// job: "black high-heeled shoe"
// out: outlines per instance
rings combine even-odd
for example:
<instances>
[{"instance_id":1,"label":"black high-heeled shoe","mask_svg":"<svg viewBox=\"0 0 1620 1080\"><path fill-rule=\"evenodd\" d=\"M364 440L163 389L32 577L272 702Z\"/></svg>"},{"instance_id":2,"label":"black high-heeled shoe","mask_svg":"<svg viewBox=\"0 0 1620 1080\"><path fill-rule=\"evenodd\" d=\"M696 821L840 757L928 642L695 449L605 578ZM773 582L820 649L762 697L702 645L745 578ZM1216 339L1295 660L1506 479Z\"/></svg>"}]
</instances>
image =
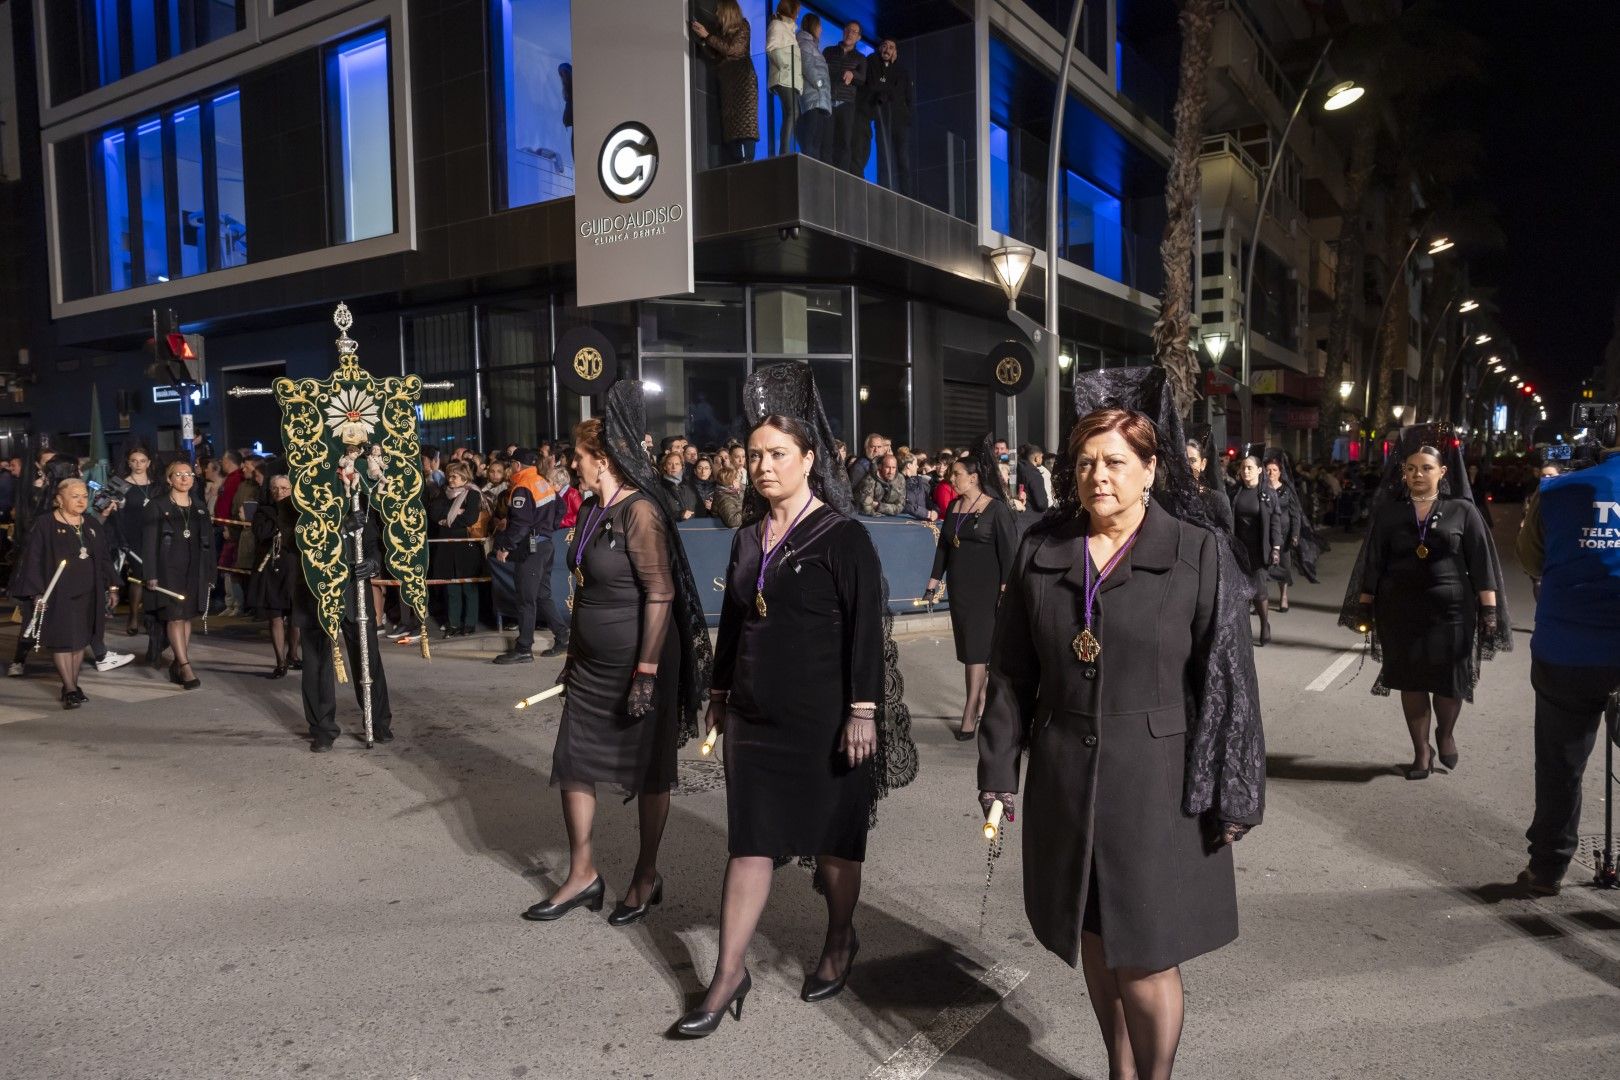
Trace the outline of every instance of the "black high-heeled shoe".
<instances>
[{"instance_id":1,"label":"black high-heeled shoe","mask_svg":"<svg viewBox=\"0 0 1620 1080\"><path fill-rule=\"evenodd\" d=\"M570 899L559 903L553 903L548 900L535 904L522 913L522 918L531 921L553 921L580 907L587 907L592 911L600 911L603 905L605 893L605 883L600 874L590 885Z\"/></svg>"},{"instance_id":2,"label":"black high-heeled shoe","mask_svg":"<svg viewBox=\"0 0 1620 1080\"><path fill-rule=\"evenodd\" d=\"M1455 770L1460 759L1460 755L1455 752L1449 755L1445 754L1437 754L1438 759L1443 767L1449 771Z\"/></svg>"},{"instance_id":3,"label":"black high-heeled shoe","mask_svg":"<svg viewBox=\"0 0 1620 1080\"><path fill-rule=\"evenodd\" d=\"M178 668L191 668L190 662L181 664L177 664L175 668L175 680L184 689L189 691L200 687L201 683L200 678L196 677L194 671L189 679L178 675Z\"/></svg>"},{"instance_id":4,"label":"black high-heeled shoe","mask_svg":"<svg viewBox=\"0 0 1620 1080\"><path fill-rule=\"evenodd\" d=\"M71 690L64 688L61 694L61 705L64 710L70 710L79 708L82 703L76 690Z\"/></svg>"},{"instance_id":5,"label":"black high-heeled shoe","mask_svg":"<svg viewBox=\"0 0 1620 1080\"><path fill-rule=\"evenodd\" d=\"M701 1038L712 1034L718 1027L727 1011L732 1011L736 1020L740 1022L743 1003L751 988L751 976L745 967L741 982L730 1000L717 1011L705 1011L700 1008L687 1012L674 1026L673 1033L686 1038Z\"/></svg>"},{"instance_id":6,"label":"black high-heeled shoe","mask_svg":"<svg viewBox=\"0 0 1620 1080\"><path fill-rule=\"evenodd\" d=\"M801 992L801 999L806 1002L817 1003L836 997L844 990L859 950L859 940L852 930L852 941L843 971L836 979L820 979L813 971L806 977Z\"/></svg>"},{"instance_id":7,"label":"black high-heeled shoe","mask_svg":"<svg viewBox=\"0 0 1620 1080\"><path fill-rule=\"evenodd\" d=\"M1432 771L1433 760L1438 756L1432 745L1430 746L1431 766L1427 768L1419 768L1415 762L1405 770L1405 778L1409 780L1420 780L1428 778Z\"/></svg>"},{"instance_id":8,"label":"black high-heeled shoe","mask_svg":"<svg viewBox=\"0 0 1620 1080\"><path fill-rule=\"evenodd\" d=\"M608 918L609 925L616 927L628 926L646 917L651 907L658 905L662 899L662 878L658 876L648 897L641 905L632 907L620 902Z\"/></svg>"},{"instance_id":9,"label":"black high-heeled shoe","mask_svg":"<svg viewBox=\"0 0 1620 1080\"><path fill-rule=\"evenodd\" d=\"M973 729L964 730L959 728L954 734L955 740L964 742L976 739L977 735L977 724Z\"/></svg>"},{"instance_id":10,"label":"black high-heeled shoe","mask_svg":"<svg viewBox=\"0 0 1620 1080\"><path fill-rule=\"evenodd\" d=\"M287 667L283 664L277 664L268 677L273 680L284 678L287 672Z\"/></svg>"}]
</instances>

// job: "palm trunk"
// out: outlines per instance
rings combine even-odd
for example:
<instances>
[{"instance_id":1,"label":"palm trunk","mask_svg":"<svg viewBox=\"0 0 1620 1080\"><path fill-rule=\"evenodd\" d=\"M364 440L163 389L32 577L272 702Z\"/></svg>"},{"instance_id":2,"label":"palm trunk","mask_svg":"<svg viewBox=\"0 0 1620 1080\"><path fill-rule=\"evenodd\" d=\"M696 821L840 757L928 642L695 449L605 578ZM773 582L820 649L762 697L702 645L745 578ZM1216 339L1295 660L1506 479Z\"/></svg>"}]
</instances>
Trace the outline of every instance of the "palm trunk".
<instances>
[{"instance_id":1,"label":"palm trunk","mask_svg":"<svg viewBox=\"0 0 1620 1080\"><path fill-rule=\"evenodd\" d=\"M1212 31L1219 0L1183 0L1179 21L1182 35L1178 97L1174 109L1173 154L1166 181L1167 222L1160 248L1166 285L1160 311L1152 331L1157 362L1165 368L1179 414L1187 416L1197 395L1199 364L1190 340L1192 313L1193 267L1198 248L1197 215L1201 184L1199 161L1207 96L1206 73L1212 46Z\"/></svg>"},{"instance_id":2,"label":"palm trunk","mask_svg":"<svg viewBox=\"0 0 1620 1080\"><path fill-rule=\"evenodd\" d=\"M1347 194L1336 251L1333 304L1328 333L1328 344L1321 395L1320 455L1326 456L1342 422L1344 407L1339 395L1339 386L1347 366L1354 373L1358 357L1349 356L1355 301L1360 292L1363 205L1373 172L1377 133L1376 118L1363 114L1356 126L1352 142L1346 189Z\"/></svg>"}]
</instances>

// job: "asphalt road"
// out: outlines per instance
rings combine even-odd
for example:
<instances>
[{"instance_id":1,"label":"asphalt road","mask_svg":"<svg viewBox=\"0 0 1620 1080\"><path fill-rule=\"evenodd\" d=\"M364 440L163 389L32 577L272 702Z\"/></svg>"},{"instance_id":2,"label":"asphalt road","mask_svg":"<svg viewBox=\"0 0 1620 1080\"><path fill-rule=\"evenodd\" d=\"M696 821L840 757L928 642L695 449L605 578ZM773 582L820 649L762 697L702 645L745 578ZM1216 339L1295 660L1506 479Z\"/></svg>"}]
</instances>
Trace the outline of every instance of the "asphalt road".
<instances>
[{"instance_id":1,"label":"asphalt road","mask_svg":"<svg viewBox=\"0 0 1620 1080\"><path fill-rule=\"evenodd\" d=\"M89 706L64 714L42 661L28 680L0 680L0 1078L471 1077L1106 1077L1105 1060L1079 975L1033 943L1022 915L1017 845L998 865L979 932L986 864L974 801L973 750L951 739L961 686L947 634L910 637L901 648L924 769L917 783L888 800L871 841L859 926L863 952L845 996L818 1007L799 1002L798 987L821 942L823 911L802 870L782 869L749 962L756 983L742 1019L700 1044L667 1041L664 1030L698 996L713 962L725 819L718 769L689 748L664 847L665 904L630 931L583 911L547 925L517 919L567 867L558 798L547 786L556 703L516 713L512 701L551 684L557 664L492 668L496 638L438 643L431 665L404 647L387 653L399 741L370 751L347 739L329 756L306 752L296 681L266 682L270 651L254 626L237 620L196 641L202 690L186 693L139 667L84 678ZM1490 666L1461 726L1458 771L1410 783L1398 771L1410 755L1397 702L1368 695L1375 671L1352 662L1323 690L1306 689L1358 641L1332 623L1355 546L1343 541L1326 558L1323 585L1300 587L1260 659L1271 773L1267 821L1238 847L1242 938L1186 966L1188 1016L1178 1076L1210 1078L1614 1076L1620 1047L1620 895L1574 886L1550 901L1516 900L1504 886L1521 867L1532 796L1529 586L1510 566L1518 649ZM612 902L623 889L635 852L634 809L603 799L597 843ZM1601 773L1589 769L1586 833L1602 830ZM1511 562L1512 515L1497 529ZM359 724L350 700L339 720Z\"/></svg>"}]
</instances>

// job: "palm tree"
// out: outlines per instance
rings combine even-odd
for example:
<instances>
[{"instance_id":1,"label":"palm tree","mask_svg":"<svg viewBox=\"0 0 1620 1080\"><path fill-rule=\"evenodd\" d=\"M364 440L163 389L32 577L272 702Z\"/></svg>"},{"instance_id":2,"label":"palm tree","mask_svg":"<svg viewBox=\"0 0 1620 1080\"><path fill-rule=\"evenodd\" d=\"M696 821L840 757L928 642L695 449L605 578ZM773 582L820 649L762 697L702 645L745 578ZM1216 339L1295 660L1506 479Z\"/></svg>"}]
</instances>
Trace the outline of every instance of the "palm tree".
<instances>
[{"instance_id":1,"label":"palm tree","mask_svg":"<svg viewBox=\"0 0 1620 1080\"><path fill-rule=\"evenodd\" d=\"M1166 285L1159 315L1152 329L1156 361L1165 368L1178 411L1186 417L1196 397L1199 367L1190 339L1192 313L1193 269L1198 241L1196 221L1200 194L1200 154L1207 97L1206 73L1212 48L1213 26L1220 0L1183 0L1179 17L1182 39L1177 100L1174 107L1173 153L1166 180L1167 222L1160 249Z\"/></svg>"}]
</instances>

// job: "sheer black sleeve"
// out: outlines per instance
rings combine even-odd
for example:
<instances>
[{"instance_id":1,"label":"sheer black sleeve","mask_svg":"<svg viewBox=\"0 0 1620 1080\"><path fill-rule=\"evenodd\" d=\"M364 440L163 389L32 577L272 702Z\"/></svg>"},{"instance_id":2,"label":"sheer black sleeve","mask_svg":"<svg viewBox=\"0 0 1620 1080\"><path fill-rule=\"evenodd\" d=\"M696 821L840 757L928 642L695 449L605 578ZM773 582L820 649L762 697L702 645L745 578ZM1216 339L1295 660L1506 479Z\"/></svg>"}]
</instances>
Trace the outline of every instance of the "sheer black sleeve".
<instances>
[{"instance_id":1,"label":"sheer black sleeve","mask_svg":"<svg viewBox=\"0 0 1620 1080\"><path fill-rule=\"evenodd\" d=\"M641 595L641 641L637 663L657 668L670 623L675 589L669 558L669 542L663 517L650 498L637 498L626 504L623 512L627 552Z\"/></svg>"},{"instance_id":2,"label":"sheer black sleeve","mask_svg":"<svg viewBox=\"0 0 1620 1080\"><path fill-rule=\"evenodd\" d=\"M831 547L829 556L844 624L849 684L847 688L847 702L882 703L885 683L883 618L884 614L882 569L874 546L864 527L850 520L842 525L839 543Z\"/></svg>"},{"instance_id":3,"label":"sheer black sleeve","mask_svg":"<svg viewBox=\"0 0 1620 1080\"><path fill-rule=\"evenodd\" d=\"M1364 568L1360 588L1361 592L1376 597L1384 568L1386 530L1383 515L1379 514L1371 521L1365 544Z\"/></svg>"},{"instance_id":4,"label":"sheer black sleeve","mask_svg":"<svg viewBox=\"0 0 1620 1080\"><path fill-rule=\"evenodd\" d=\"M734 534L722 602L715 655L713 676L711 685L713 690L726 691L731 690L739 642L745 616L745 598L738 596L732 584L737 579L734 572L738 563L743 531L739 528Z\"/></svg>"}]
</instances>

